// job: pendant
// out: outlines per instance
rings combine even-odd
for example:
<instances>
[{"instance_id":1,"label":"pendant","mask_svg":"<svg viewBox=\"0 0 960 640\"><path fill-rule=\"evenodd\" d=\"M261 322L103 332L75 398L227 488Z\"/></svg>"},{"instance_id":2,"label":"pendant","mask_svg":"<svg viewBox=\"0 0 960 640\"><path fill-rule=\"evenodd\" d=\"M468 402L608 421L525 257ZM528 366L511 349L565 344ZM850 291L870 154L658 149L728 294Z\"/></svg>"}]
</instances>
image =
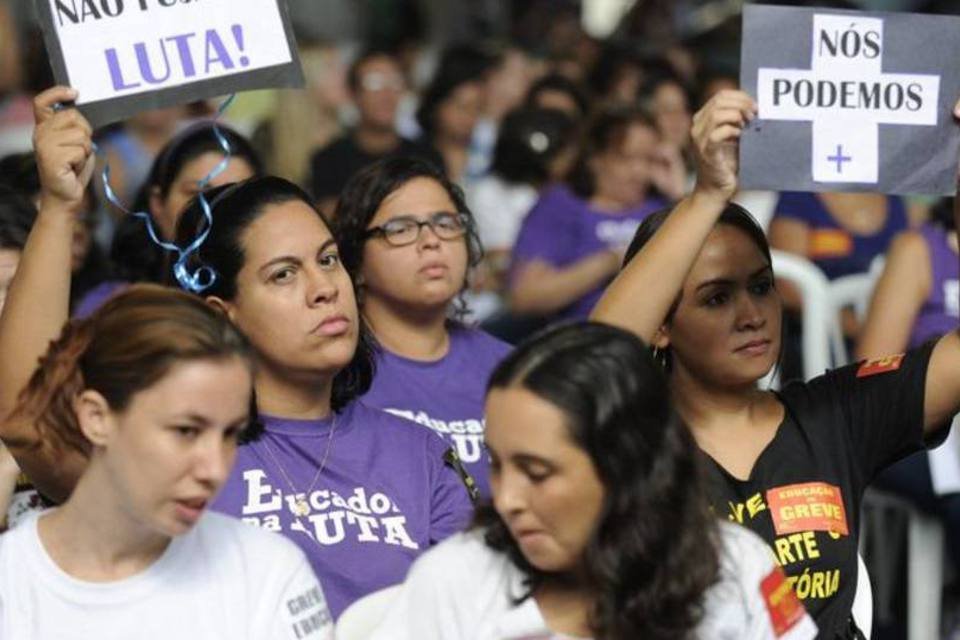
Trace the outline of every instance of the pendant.
<instances>
[{"instance_id":1,"label":"pendant","mask_svg":"<svg viewBox=\"0 0 960 640\"><path fill-rule=\"evenodd\" d=\"M295 502L293 510L294 514L299 517L307 516L310 513L310 509L306 499L300 499Z\"/></svg>"}]
</instances>

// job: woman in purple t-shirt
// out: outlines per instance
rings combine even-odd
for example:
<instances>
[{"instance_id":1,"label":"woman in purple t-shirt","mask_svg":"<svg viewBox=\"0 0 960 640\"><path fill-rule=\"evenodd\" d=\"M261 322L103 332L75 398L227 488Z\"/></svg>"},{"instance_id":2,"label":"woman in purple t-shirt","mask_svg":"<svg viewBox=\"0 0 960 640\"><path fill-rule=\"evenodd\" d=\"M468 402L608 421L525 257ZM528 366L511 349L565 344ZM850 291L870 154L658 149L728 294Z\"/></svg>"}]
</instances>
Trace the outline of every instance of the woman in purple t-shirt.
<instances>
[{"instance_id":1,"label":"woman in purple t-shirt","mask_svg":"<svg viewBox=\"0 0 960 640\"><path fill-rule=\"evenodd\" d=\"M655 126L641 111L614 107L602 112L588 126L567 183L546 190L524 220L514 249L510 288L510 304L514 313L562 319L584 319L599 299L605 286L618 271L624 250L641 222L651 213L666 206L667 202L650 194L652 185L669 197L680 197L683 191L684 169L679 156L668 163L658 153L659 135Z\"/></svg>"},{"instance_id":2,"label":"woman in purple t-shirt","mask_svg":"<svg viewBox=\"0 0 960 640\"><path fill-rule=\"evenodd\" d=\"M303 190L280 178L266 176L205 191L212 223L196 198L177 222L177 244L185 247L204 229L208 236L188 269L207 267L217 276L202 294L246 335L254 349L256 407L262 428L252 431L212 508L267 530L281 532L304 550L323 585L334 617L359 597L402 580L410 564L422 551L463 527L473 511L460 480L444 459L449 447L424 429L354 401L369 386L372 370L369 342L355 303L353 282L340 262L337 246L326 223ZM9 407L38 358L67 318L68 276L69 217L56 210L36 225L30 243L47 259L21 274L16 287L44 293L22 305L14 328L4 316L3 335L18 338L5 341L0 357L0 397ZM39 151L45 208L74 206L72 199L92 174L93 160L89 124L74 110L53 115L53 100L74 100L76 94L60 88L38 98L38 117L52 122L42 138L52 141ZM78 452L63 457L53 471L41 459L20 461L43 494L60 502L70 495L88 460Z\"/></svg>"},{"instance_id":3,"label":"woman in purple t-shirt","mask_svg":"<svg viewBox=\"0 0 960 640\"><path fill-rule=\"evenodd\" d=\"M482 252L473 217L460 190L438 167L415 158L398 157L380 161L358 173L343 190L336 214L336 234L345 266L358 278L361 310L378 341L377 373L363 401L433 430L454 448L476 486L472 494L489 495L487 476L488 461L483 442L484 423L483 400L488 376L510 347L479 330L468 328L458 320L465 308L461 295L466 288L469 268L478 265Z\"/></svg>"},{"instance_id":4,"label":"woman in purple t-shirt","mask_svg":"<svg viewBox=\"0 0 960 640\"><path fill-rule=\"evenodd\" d=\"M858 347L858 358L877 358L903 352L955 330L960 324L960 305L957 300L960 289L960 265L958 261L958 237L953 218L953 198L940 201L931 211L931 222L923 225L918 230L905 232L895 239L888 254L883 274L875 288L868 315ZM921 508L940 517L947 527L947 540L960 540L960 494L937 495L932 482L930 456L942 456L943 464L956 464L948 449L949 441L943 449L916 453L885 470L876 480L876 486L905 496ZM960 554L954 545L949 545L955 566L960 570Z\"/></svg>"}]
</instances>

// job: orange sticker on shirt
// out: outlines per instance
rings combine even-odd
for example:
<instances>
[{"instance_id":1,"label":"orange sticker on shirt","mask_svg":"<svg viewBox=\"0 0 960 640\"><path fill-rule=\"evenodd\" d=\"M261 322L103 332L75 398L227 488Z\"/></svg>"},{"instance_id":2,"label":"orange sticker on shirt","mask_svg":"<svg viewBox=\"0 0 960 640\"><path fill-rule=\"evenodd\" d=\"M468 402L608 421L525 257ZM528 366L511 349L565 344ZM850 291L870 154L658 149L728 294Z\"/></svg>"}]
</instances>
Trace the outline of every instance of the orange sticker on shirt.
<instances>
[{"instance_id":1,"label":"orange sticker on shirt","mask_svg":"<svg viewBox=\"0 0 960 640\"><path fill-rule=\"evenodd\" d=\"M804 617L805 610L788 582L781 568L777 566L762 581L760 587L771 622L775 636L782 637Z\"/></svg>"},{"instance_id":2,"label":"orange sticker on shirt","mask_svg":"<svg viewBox=\"0 0 960 640\"><path fill-rule=\"evenodd\" d=\"M854 249L853 239L846 231L838 229L815 229L810 231L808 238L808 257L811 259L844 257L852 254Z\"/></svg>"},{"instance_id":3,"label":"orange sticker on shirt","mask_svg":"<svg viewBox=\"0 0 960 640\"><path fill-rule=\"evenodd\" d=\"M904 354L900 354L864 361L859 368L857 372L857 377L861 378L897 370L901 365L904 358Z\"/></svg>"},{"instance_id":4,"label":"orange sticker on shirt","mask_svg":"<svg viewBox=\"0 0 960 640\"><path fill-rule=\"evenodd\" d=\"M820 482L811 482L778 487L768 490L766 497L777 536L808 531L821 531L848 536L849 532L841 490L835 486Z\"/></svg>"}]
</instances>

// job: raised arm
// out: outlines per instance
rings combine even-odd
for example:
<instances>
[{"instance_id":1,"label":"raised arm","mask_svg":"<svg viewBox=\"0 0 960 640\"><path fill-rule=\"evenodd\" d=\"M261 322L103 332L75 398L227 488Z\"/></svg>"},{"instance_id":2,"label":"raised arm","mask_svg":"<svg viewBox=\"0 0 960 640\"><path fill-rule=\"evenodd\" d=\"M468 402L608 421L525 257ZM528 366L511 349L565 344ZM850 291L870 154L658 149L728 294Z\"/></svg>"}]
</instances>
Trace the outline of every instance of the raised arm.
<instances>
[{"instance_id":1,"label":"raised arm","mask_svg":"<svg viewBox=\"0 0 960 640\"><path fill-rule=\"evenodd\" d=\"M911 332L925 300L929 297L932 285L932 278L929 253L923 238L918 232L908 231L897 237L892 244L887 256L883 272L873 292L868 313L857 347L857 359L876 358L903 352L908 345Z\"/></svg>"},{"instance_id":2,"label":"raised arm","mask_svg":"<svg viewBox=\"0 0 960 640\"><path fill-rule=\"evenodd\" d=\"M11 285L0 321L0 417L0 437L40 491L55 499L64 497L63 486L45 486L46 470L58 479L66 469L83 462L80 454L63 455L63 459L43 459L48 447L39 447L36 427L21 420L6 419L15 406L18 397L52 340L58 337L68 317L71 274L71 247L74 219L82 207L84 190L91 177L94 166L90 126L76 109L54 110L54 104L76 100L76 93L69 88L57 87L41 93L34 101L35 121L34 143L42 188L40 210L23 252L17 273Z\"/></svg>"},{"instance_id":3,"label":"raised arm","mask_svg":"<svg viewBox=\"0 0 960 640\"><path fill-rule=\"evenodd\" d=\"M929 435L937 429L950 423L952 417L960 411L960 328L942 337L935 346L928 367L925 386L924 415L924 430ZM954 225L960 225L960 197L954 197ZM955 116L960 118L960 102L955 110ZM958 184L958 196L960 196L960 184Z\"/></svg>"},{"instance_id":4,"label":"raised arm","mask_svg":"<svg viewBox=\"0 0 960 640\"><path fill-rule=\"evenodd\" d=\"M716 221L737 190L738 140L745 125L756 114L756 105L750 96L740 91L722 91L715 96L695 115L692 134L697 157L697 183L691 195L681 200L655 235L621 272L611 284L591 314L591 319L622 327L635 333L649 343L664 321L687 275Z\"/></svg>"}]
</instances>

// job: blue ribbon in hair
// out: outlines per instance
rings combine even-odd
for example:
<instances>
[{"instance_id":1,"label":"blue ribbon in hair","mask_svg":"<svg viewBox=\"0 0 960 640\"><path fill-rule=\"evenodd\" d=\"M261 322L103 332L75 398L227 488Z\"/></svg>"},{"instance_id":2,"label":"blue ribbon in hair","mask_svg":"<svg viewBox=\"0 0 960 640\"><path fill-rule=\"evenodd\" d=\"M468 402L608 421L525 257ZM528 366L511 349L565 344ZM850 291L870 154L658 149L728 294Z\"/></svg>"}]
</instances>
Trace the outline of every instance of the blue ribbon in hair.
<instances>
[{"instance_id":1,"label":"blue ribbon in hair","mask_svg":"<svg viewBox=\"0 0 960 640\"><path fill-rule=\"evenodd\" d=\"M222 102L212 120L212 128L224 155L221 161L203 178L198 183L199 192L197 197L206 221L205 227L190 244L182 248L176 244L162 240L156 231L152 217L148 212L132 212L124 206L110 185L110 167L108 163L103 167L102 176L105 195L109 202L123 212L143 220L150 238L158 246L167 251L177 253L178 257L173 266L173 275L182 288L196 294L200 294L216 282L218 275L214 269L207 265L201 265L192 270L187 266L191 256L197 253L209 234L213 221L211 205L203 192L214 179L226 170L232 157L232 147L217 125L217 121L234 100L236 94L232 94Z\"/></svg>"}]
</instances>

